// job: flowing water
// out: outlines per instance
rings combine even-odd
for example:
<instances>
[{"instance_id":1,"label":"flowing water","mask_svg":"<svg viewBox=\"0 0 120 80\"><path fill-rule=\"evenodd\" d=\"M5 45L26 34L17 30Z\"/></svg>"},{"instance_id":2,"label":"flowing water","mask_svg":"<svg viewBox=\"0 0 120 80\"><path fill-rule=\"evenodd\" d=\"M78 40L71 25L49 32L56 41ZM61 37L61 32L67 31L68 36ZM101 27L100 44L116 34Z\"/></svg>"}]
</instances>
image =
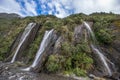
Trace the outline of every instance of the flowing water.
<instances>
[{"instance_id":1,"label":"flowing water","mask_svg":"<svg viewBox=\"0 0 120 80\"><path fill-rule=\"evenodd\" d=\"M92 30L91 29L91 28L88 23L84 22L84 24L86 28L87 29L89 34L92 39L93 43L92 42L91 47L93 51L94 52L98 55L103 64L103 67L104 65L106 72L107 70L108 75L111 76L112 74L112 72L106 60L107 58L103 55L102 51L101 53L100 51L95 44L96 43L96 39L94 34ZM111 61L111 63L112 63L112 62Z\"/></svg>"},{"instance_id":2,"label":"flowing water","mask_svg":"<svg viewBox=\"0 0 120 80\"><path fill-rule=\"evenodd\" d=\"M33 23L29 23L27 27L26 26L25 30L22 35L20 39L20 41L18 45L14 55L11 61L12 64L14 62L19 51L22 45L26 39L28 35L29 35L31 31L35 26L37 24Z\"/></svg>"},{"instance_id":3,"label":"flowing water","mask_svg":"<svg viewBox=\"0 0 120 80\"><path fill-rule=\"evenodd\" d=\"M47 31L45 32L44 36L39 48L38 53L37 51L36 56L34 60L32 65L29 67L21 70L28 71L30 70L30 68L34 68L39 62L41 58L41 55L45 50L50 42L52 38L51 36L53 35L53 31L55 30L51 29L53 30Z\"/></svg>"}]
</instances>

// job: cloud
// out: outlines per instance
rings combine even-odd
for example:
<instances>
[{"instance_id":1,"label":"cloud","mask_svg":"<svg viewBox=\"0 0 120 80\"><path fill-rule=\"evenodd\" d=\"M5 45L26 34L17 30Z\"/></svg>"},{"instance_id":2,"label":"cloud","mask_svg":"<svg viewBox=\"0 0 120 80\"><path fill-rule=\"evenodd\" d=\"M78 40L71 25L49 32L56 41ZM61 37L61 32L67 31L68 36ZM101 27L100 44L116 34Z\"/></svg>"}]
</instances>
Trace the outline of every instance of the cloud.
<instances>
[{"instance_id":1,"label":"cloud","mask_svg":"<svg viewBox=\"0 0 120 80\"><path fill-rule=\"evenodd\" d=\"M30 1L28 0L24 0L21 2L21 0L16 0L18 1L14 0L0 0L0 13L6 12L7 13L16 13L22 16L34 16L38 15L36 11L36 9L37 5L36 5L35 1L31 0ZM24 6L21 4L22 3L24 3Z\"/></svg>"},{"instance_id":2,"label":"cloud","mask_svg":"<svg viewBox=\"0 0 120 80\"><path fill-rule=\"evenodd\" d=\"M0 3L0 13L6 12L9 13L16 13L20 15L23 15L19 12L21 9L18 3L14 0L1 0Z\"/></svg>"},{"instance_id":3,"label":"cloud","mask_svg":"<svg viewBox=\"0 0 120 80\"><path fill-rule=\"evenodd\" d=\"M36 8L37 6L35 2L36 1L30 0L30 2L26 0L24 0L25 6L25 10L27 11L25 11L27 15L32 16L32 15L37 16Z\"/></svg>"},{"instance_id":4,"label":"cloud","mask_svg":"<svg viewBox=\"0 0 120 80\"><path fill-rule=\"evenodd\" d=\"M56 0L57 3L54 3L54 4L59 6L54 6L57 8L58 14L54 14L58 17L64 17L74 13L80 13L90 14L94 12L105 12L109 13L110 12L119 13L120 15L120 1L119 0L118 1L116 0ZM60 5L63 5L64 7L63 9ZM73 13L68 12L70 11L73 12ZM119 1L119 3L117 2Z\"/></svg>"},{"instance_id":5,"label":"cloud","mask_svg":"<svg viewBox=\"0 0 120 80\"><path fill-rule=\"evenodd\" d=\"M55 8L55 15L58 17L62 17L60 18L67 16L67 13L60 3L56 1L52 2L52 3Z\"/></svg>"},{"instance_id":6,"label":"cloud","mask_svg":"<svg viewBox=\"0 0 120 80\"><path fill-rule=\"evenodd\" d=\"M61 18L71 15L69 14L81 13L90 14L94 12L113 12L119 14L120 14L120 1L118 0L0 0L0 13L3 12L12 13L16 13L23 16L35 16L41 14L52 14L60 18Z\"/></svg>"},{"instance_id":7,"label":"cloud","mask_svg":"<svg viewBox=\"0 0 120 80\"><path fill-rule=\"evenodd\" d=\"M120 6L117 5L116 2L117 4L116 0L83 0L79 2L78 2L75 0L74 0L73 4L74 10L75 8L75 13L76 13L82 12L88 14L95 12L102 12L100 11L105 12L111 12L109 11L114 12L114 10L118 7L116 6L120 7ZM120 13L119 9L118 12L119 13Z\"/></svg>"},{"instance_id":8,"label":"cloud","mask_svg":"<svg viewBox=\"0 0 120 80\"><path fill-rule=\"evenodd\" d=\"M107 12L107 13L111 12L115 13L120 14L120 1L118 0L42 0L41 3L42 1L42 5L47 5L48 8L49 6L49 10L47 10L48 14L52 14L51 13L58 17L62 18L67 16L71 14L80 13L90 14L94 12Z\"/></svg>"},{"instance_id":9,"label":"cloud","mask_svg":"<svg viewBox=\"0 0 120 80\"><path fill-rule=\"evenodd\" d=\"M46 2L44 1L40 1L41 5L46 5L46 9L47 8L45 12L45 9L42 8L43 12L44 12L48 14L52 14L60 18L62 18L67 16L72 12L69 12L73 10L72 9L70 6L72 0L67 1L61 0L53 0L49 1L51 0L46 0ZM47 11L48 12L46 12L46 11Z\"/></svg>"}]
</instances>

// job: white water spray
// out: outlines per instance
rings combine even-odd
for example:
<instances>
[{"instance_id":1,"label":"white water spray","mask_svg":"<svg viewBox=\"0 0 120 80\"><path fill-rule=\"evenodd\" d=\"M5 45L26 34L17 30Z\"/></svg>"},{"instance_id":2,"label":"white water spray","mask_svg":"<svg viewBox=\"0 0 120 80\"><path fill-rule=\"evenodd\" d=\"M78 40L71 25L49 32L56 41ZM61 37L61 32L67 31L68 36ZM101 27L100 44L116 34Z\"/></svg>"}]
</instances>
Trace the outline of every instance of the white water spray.
<instances>
[{"instance_id":1,"label":"white water spray","mask_svg":"<svg viewBox=\"0 0 120 80\"><path fill-rule=\"evenodd\" d=\"M108 65L107 60L106 62L106 57L101 53L103 52L99 52L101 51L95 46L96 39L94 34L89 25L89 23L88 25L85 21L84 24L86 28L91 36L94 42L93 44L95 45L93 45L91 44L92 49L95 51L100 58L106 69L109 76L113 75L112 74L112 72ZM111 61L111 63L112 63L112 62Z\"/></svg>"},{"instance_id":2,"label":"white water spray","mask_svg":"<svg viewBox=\"0 0 120 80\"><path fill-rule=\"evenodd\" d=\"M27 27L26 27L24 32L23 33L21 39L20 37L20 41L18 45L14 55L11 61L12 64L14 62L19 51L22 45L30 33L33 28L34 28L36 24L34 23L29 23Z\"/></svg>"},{"instance_id":3,"label":"white water spray","mask_svg":"<svg viewBox=\"0 0 120 80\"><path fill-rule=\"evenodd\" d=\"M53 31L55 30L51 29L53 30L47 31L45 33L43 39L40 45L40 47L37 53L36 52L36 56L32 65L27 68L21 70L27 71L31 70L30 69L35 67L39 62L41 58L41 55L45 50L50 42L52 38L51 36L53 35Z\"/></svg>"}]
</instances>

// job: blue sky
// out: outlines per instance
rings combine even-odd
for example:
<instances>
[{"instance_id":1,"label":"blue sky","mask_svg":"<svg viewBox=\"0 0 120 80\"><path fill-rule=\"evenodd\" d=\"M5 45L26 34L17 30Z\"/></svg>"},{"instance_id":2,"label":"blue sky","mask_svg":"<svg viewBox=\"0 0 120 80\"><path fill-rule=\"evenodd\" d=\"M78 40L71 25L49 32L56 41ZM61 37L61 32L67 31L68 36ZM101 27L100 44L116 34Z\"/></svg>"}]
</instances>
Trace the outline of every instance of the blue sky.
<instances>
[{"instance_id":1,"label":"blue sky","mask_svg":"<svg viewBox=\"0 0 120 80\"><path fill-rule=\"evenodd\" d=\"M24 17L27 16L36 16L41 14L45 14L46 15L51 14L56 16L60 18L63 18L70 15L71 14L81 13L90 14L94 12L111 12L115 13L120 14L120 0L0 0L0 13L6 12L7 13L16 13Z\"/></svg>"}]
</instances>

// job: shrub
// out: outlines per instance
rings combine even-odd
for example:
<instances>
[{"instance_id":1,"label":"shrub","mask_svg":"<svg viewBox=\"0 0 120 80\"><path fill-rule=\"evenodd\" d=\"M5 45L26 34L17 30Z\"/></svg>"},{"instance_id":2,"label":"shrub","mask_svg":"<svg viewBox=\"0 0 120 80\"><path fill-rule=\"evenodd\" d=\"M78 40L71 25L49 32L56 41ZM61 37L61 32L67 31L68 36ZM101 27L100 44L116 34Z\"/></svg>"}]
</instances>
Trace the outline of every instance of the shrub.
<instances>
[{"instance_id":1,"label":"shrub","mask_svg":"<svg viewBox=\"0 0 120 80\"><path fill-rule=\"evenodd\" d=\"M94 26L93 26L95 34L96 37L99 42L104 44L108 44L112 43L112 42L114 39L112 33L112 32L109 27L110 25L110 20L106 18L100 18L99 20L95 22Z\"/></svg>"},{"instance_id":2,"label":"shrub","mask_svg":"<svg viewBox=\"0 0 120 80\"><path fill-rule=\"evenodd\" d=\"M71 56L71 47L70 43L66 42L63 42L61 48L61 54L65 55L66 56Z\"/></svg>"},{"instance_id":3,"label":"shrub","mask_svg":"<svg viewBox=\"0 0 120 80\"><path fill-rule=\"evenodd\" d=\"M79 68L75 68L73 71L76 75L77 76L81 76L85 77L87 72L85 72L87 71Z\"/></svg>"},{"instance_id":4,"label":"shrub","mask_svg":"<svg viewBox=\"0 0 120 80\"><path fill-rule=\"evenodd\" d=\"M60 68L60 61L58 56L56 55L51 55L51 57L50 55L46 64L46 67L49 72L57 72Z\"/></svg>"},{"instance_id":5,"label":"shrub","mask_svg":"<svg viewBox=\"0 0 120 80\"><path fill-rule=\"evenodd\" d=\"M89 70L92 66L93 62L93 59L86 55L86 53L77 53L73 55L72 61L74 65L74 68L78 67L85 70Z\"/></svg>"},{"instance_id":6,"label":"shrub","mask_svg":"<svg viewBox=\"0 0 120 80\"><path fill-rule=\"evenodd\" d=\"M88 43L83 41L84 42L82 42L79 44L77 44L75 50L76 48L77 52L81 52L90 53L91 51L89 46ZM75 53L76 53L76 52L75 51Z\"/></svg>"},{"instance_id":7,"label":"shrub","mask_svg":"<svg viewBox=\"0 0 120 80\"><path fill-rule=\"evenodd\" d=\"M72 59L73 58L70 57L66 58L66 59L63 66L64 66L64 69L68 71L72 70Z\"/></svg>"},{"instance_id":8,"label":"shrub","mask_svg":"<svg viewBox=\"0 0 120 80\"><path fill-rule=\"evenodd\" d=\"M113 39L113 35L108 32L107 31L107 30L100 29L97 33L96 31L97 38L101 43L108 44L112 43Z\"/></svg>"}]
</instances>

